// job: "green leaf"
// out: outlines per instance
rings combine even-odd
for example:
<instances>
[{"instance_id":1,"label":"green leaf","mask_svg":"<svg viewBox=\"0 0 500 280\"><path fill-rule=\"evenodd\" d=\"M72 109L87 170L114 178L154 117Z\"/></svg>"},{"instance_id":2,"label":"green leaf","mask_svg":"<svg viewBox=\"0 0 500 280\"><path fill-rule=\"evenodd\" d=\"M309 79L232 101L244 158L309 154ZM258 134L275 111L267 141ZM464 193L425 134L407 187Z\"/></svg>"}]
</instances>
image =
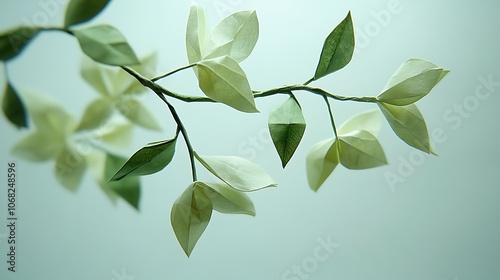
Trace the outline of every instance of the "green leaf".
<instances>
[{"instance_id":1,"label":"green leaf","mask_svg":"<svg viewBox=\"0 0 500 280\"><path fill-rule=\"evenodd\" d=\"M105 188L108 188L113 191L119 196L121 197L137 210L139 208L140 192L140 186L139 177L132 176L119 181L113 181L105 183ZM126 159L122 157L108 153L106 156L104 174L104 179L112 178L115 173L126 161Z\"/></svg>"},{"instance_id":2,"label":"green leaf","mask_svg":"<svg viewBox=\"0 0 500 280\"><path fill-rule=\"evenodd\" d=\"M39 131L30 134L19 141L15 144L11 151L13 155L28 160L38 162L45 161L54 158L58 153L60 151L61 145L65 145L63 141L54 135L45 132Z\"/></svg>"},{"instance_id":3,"label":"green leaf","mask_svg":"<svg viewBox=\"0 0 500 280\"><path fill-rule=\"evenodd\" d=\"M206 23L205 12L203 8L197 4L193 4L190 9L187 26L186 33L186 45L188 60L190 64L201 61L203 54L205 46L205 42L208 36L207 32Z\"/></svg>"},{"instance_id":4,"label":"green leaf","mask_svg":"<svg viewBox=\"0 0 500 280\"><path fill-rule=\"evenodd\" d=\"M419 100L428 94L433 88L449 71L430 62L420 59L410 59L403 63L393 76L389 80L381 94L377 95L377 100L389 104L399 106L409 105Z\"/></svg>"},{"instance_id":5,"label":"green leaf","mask_svg":"<svg viewBox=\"0 0 500 280\"><path fill-rule=\"evenodd\" d=\"M253 191L269 187L277 186L272 178L259 166L243 158L231 156L201 156L195 153L195 156L199 162L213 174L233 188L240 191Z\"/></svg>"},{"instance_id":6,"label":"green leaf","mask_svg":"<svg viewBox=\"0 0 500 280\"><path fill-rule=\"evenodd\" d=\"M67 189L71 191L76 191L80 184L83 176L86 169L86 162L83 156L74 148L70 146L66 145L60 151L55 160L54 170L57 180Z\"/></svg>"},{"instance_id":7,"label":"green leaf","mask_svg":"<svg viewBox=\"0 0 500 280\"><path fill-rule=\"evenodd\" d=\"M84 80L98 92L102 95L107 96L112 96L112 90L111 85L112 83L111 79L113 74L109 66L104 66L97 63L93 60L88 57L89 56L84 56L81 63L80 68L80 73Z\"/></svg>"},{"instance_id":8,"label":"green leaf","mask_svg":"<svg viewBox=\"0 0 500 280\"><path fill-rule=\"evenodd\" d=\"M157 130L161 130L161 126L157 122L153 116L148 109L144 107L141 103L134 99L128 98L120 98L117 102L116 106L119 111L128 119L134 123L148 129Z\"/></svg>"},{"instance_id":9,"label":"green leaf","mask_svg":"<svg viewBox=\"0 0 500 280\"><path fill-rule=\"evenodd\" d=\"M118 66L132 65L140 63L132 49L127 42L124 36L115 28L109 25L99 25L95 26L89 27L81 29L72 30L79 42L83 52L96 61L106 64Z\"/></svg>"},{"instance_id":10,"label":"green leaf","mask_svg":"<svg viewBox=\"0 0 500 280\"><path fill-rule=\"evenodd\" d=\"M211 202L213 209L217 211L222 213L233 214L245 214L255 216L255 210L254 205L246 193L241 192L236 190L225 184L209 183L205 183L199 182L198 186L202 188L208 198Z\"/></svg>"},{"instance_id":11,"label":"green leaf","mask_svg":"<svg viewBox=\"0 0 500 280\"><path fill-rule=\"evenodd\" d=\"M421 113L416 105L412 104L404 106L396 106L384 103L378 103L380 109L389 123L391 127L398 137L404 141L404 142L413 147L427 153L431 153L432 149L426 123Z\"/></svg>"},{"instance_id":12,"label":"green leaf","mask_svg":"<svg viewBox=\"0 0 500 280\"><path fill-rule=\"evenodd\" d=\"M104 174L107 155L101 151L95 149L91 149L85 154L85 158L87 163L88 170L89 169L91 174L94 179L99 185L101 189L115 206L119 197L114 191L109 188L108 180L104 178Z\"/></svg>"},{"instance_id":13,"label":"green leaf","mask_svg":"<svg viewBox=\"0 0 500 280\"><path fill-rule=\"evenodd\" d=\"M325 76L343 68L351 61L355 47L354 29L350 11L345 19L329 34L325 41L316 71L314 76L314 80L317 80Z\"/></svg>"},{"instance_id":14,"label":"green leaf","mask_svg":"<svg viewBox=\"0 0 500 280\"><path fill-rule=\"evenodd\" d=\"M302 113L302 109L296 99L292 96L280 106L271 112L269 116L268 125L271 137L281 160L283 168L284 168L293 155L301 140L306 128L306 123Z\"/></svg>"},{"instance_id":15,"label":"green leaf","mask_svg":"<svg viewBox=\"0 0 500 280\"><path fill-rule=\"evenodd\" d=\"M338 135L348 134L354 131L359 130L364 130L370 132L372 135L377 136L381 127L381 122L382 120L380 112L376 109L360 113L354 116L341 125L338 130Z\"/></svg>"},{"instance_id":16,"label":"green leaf","mask_svg":"<svg viewBox=\"0 0 500 280\"><path fill-rule=\"evenodd\" d=\"M66 10L65 17L64 26L69 26L77 24L82 23L91 19L101 12L111 0L71 0L68 5Z\"/></svg>"},{"instance_id":17,"label":"green leaf","mask_svg":"<svg viewBox=\"0 0 500 280\"><path fill-rule=\"evenodd\" d=\"M255 11L241 11L228 16L224 19L214 28L210 34L210 40L207 45L205 52L204 59L209 59L224 56L228 56L234 59L235 61L240 62L247 58L251 53L255 46L259 35L259 22Z\"/></svg>"},{"instance_id":18,"label":"green leaf","mask_svg":"<svg viewBox=\"0 0 500 280\"><path fill-rule=\"evenodd\" d=\"M317 191L330 175L339 163L338 146L335 138L331 138L322 141L314 145L309 153L306 158L306 167L308 182L311 189Z\"/></svg>"},{"instance_id":19,"label":"green leaf","mask_svg":"<svg viewBox=\"0 0 500 280\"><path fill-rule=\"evenodd\" d=\"M200 183L199 182L195 182L190 185L174 203L171 212L171 224L178 241L183 249L187 256L189 257L197 242L207 227L211 217L212 211L212 206L210 201L202 190L198 187Z\"/></svg>"},{"instance_id":20,"label":"green leaf","mask_svg":"<svg viewBox=\"0 0 500 280\"><path fill-rule=\"evenodd\" d=\"M225 56L219 58L203 61L198 64L199 85L205 95L214 100L225 104L243 112L258 112L255 103L254 97L246 75L237 62L229 57Z\"/></svg>"},{"instance_id":21,"label":"green leaf","mask_svg":"<svg viewBox=\"0 0 500 280\"><path fill-rule=\"evenodd\" d=\"M106 122L111 114L113 109L112 102L109 98L105 97L94 100L88 105L85 111L78 127L77 131L94 129L102 125Z\"/></svg>"},{"instance_id":22,"label":"green leaf","mask_svg":"<svg viewBox=\"0 0 500 280\"><path fill-rule=\"evenodd\" d=\"M167 140L151 143L148 144L134 153L116 173L111 179L113 181L122 179L128 176L137 176L153 174L160 171L170 163L175 153L175 146L177 137Z\"/></svg>"},{"instance_id":23,"label":"green leaf","mask_svg":"<svg viewBox=\"0 0 500 280\"><path fill-rule=\"evenodd\" d=\"M40 30L39 28L22 26L8 31L4 33L0 34L0 60L5 61L9 60L17 56L39 32Z\"/></svg>"},{"instance_id":24,"label":"green leaf","mask_svg":"<svg viewBox=\"0 0 500 280\"><path fill-rule=\"evenodd\" d=\"M370 133L370 132L362 130L358 130L339 137L340 155L340 161L345 168L358 170L371 168L387 164L387 161L383 149L375 136Z\"/></svg>"},{"instance_id":25,"label":"green leaf","mask_svg":"<svg viewBox=\"0 0 500 280\"><path fill-rule=\"evenodd\" d=\"M20 97L14 88L10 83L7 83L4 94L2 100L2 106L3 112L7 119L13 124L19 128L24 127L28 127L27 113L23 103Z\"/></svg>"}]
</instances>

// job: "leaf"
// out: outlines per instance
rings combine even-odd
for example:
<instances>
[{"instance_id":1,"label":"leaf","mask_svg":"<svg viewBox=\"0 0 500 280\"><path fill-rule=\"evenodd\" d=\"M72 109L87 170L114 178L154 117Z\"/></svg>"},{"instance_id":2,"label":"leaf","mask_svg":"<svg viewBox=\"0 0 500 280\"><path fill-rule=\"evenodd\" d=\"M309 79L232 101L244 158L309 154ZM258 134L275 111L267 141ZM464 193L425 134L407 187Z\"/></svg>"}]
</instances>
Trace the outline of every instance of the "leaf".
<instances>
[{"instance_id":1,"label":"leaf","mask_svg":"<svg viewBox=\"0 0 500 280\"><path fill-rule=\"evenodd\" d=\"M354 169L358 170L371 168L387 164L387 161L383 149L377 139L370 132L362 130L358 130L339 137L340 155L340 161L342 165L349 169Z\"/></svg>"},{"instance_id":2,"label":"leaf","mask_svg":"<svg viewBox=\"0 0 500 280\"><path fill-rule=\"evenodd\" d=\"M105 183L105 188L108 188L113 191L119 196L121 197L137 210L138 210L139 206L140 194L140 185L139 178L132 176L119 181L113 181ZM108 153L106 156L104 174L105 181L112 177L115 173L126 161L126 159L122 157Z\"/></svg>"},{"instance_id":3,"label":"leaf","mask_svg":"<svg viewBox=\"0 0 500 280\"><path fill-rule=\"evenodd\" d=\"M111 114L113 109L112 102L109 98L104 97L95 100L88 105L85 111L78 127L77 131L94 129L104 124Z\"/></svg>"},{"instance_id":4,"label":"leaf","mask_svg":"<svg viewBox=\"0 0 500 280\"><path fill-rule=\"evenodd\" d=\"M28 127L27 113L23 103L20 97L14 88L10 83L7 83L4 94L2 100L2 106L3 112L7 119L13 124L19 128L24 127Z\"/></svg>"},{"instance_id":5,"label":"leaf","mask_svg":"<svg viewBox=\"0 0 500 280\"><path fill-rule=\"evenodd\" d=\"M15 144L11 151L13 155L28 160L38 162L45 161L54 158L60 150L61 145L64 145L64 142L53 134L47 133L41 131L37 131L30 134L19 141Z\"/></svg>"},{"instance_id":6,"label":"leaf","mask_svg":"<svg viewBox=\"0 0 500 280\"><path fill-rule=\"evenodd\" d=\"M393 105L402 106L411 104L419 100L428 94L433 88L449 71L430 62L420 59L410 59L403 63L393 76L389 80L381 94L377 95L377 100L386 103Z\"/></svg>"},{"instance_id":7,"label":"leaf","mask_svg":"<svg viewBox=\"0 0 500 280\"><path fill-rule=\"evenodd\" d=\"M107 121L105 124L94 131L94 138L116 147L126 147L130 142L132 136L133 126L131 123L122 118L114 118Z\"/></svg>"},{"instance_id":8,"label":"leaf","mask_svg":"<svg viewBox=\"0 0 500 280\"><path fill-rule=\"evenodd\" d=\"M257 108L256 108L253 94L246 76L244 72L236 61L229 57L225 56L219 58L203 61L198 64L199 86L205 94L205 95L214 100L225 104L243 112L258 112Z\"/></svg>"},{"instance_id":9,"label":"leaf","mask_svg":"<svg viewBox=\"0 0 500 280\"><path fill-rule=\"evenodd\" d=\"M379 131L381 127L381 121L382 119L380 113L377 109L369 110L370 111L363 112L354 116L341 125L338 130L338 135L348 134L354 131L359 130L364 130L369 132L374 136L378 135Z\"/></svg>"},{"instance_id":10,"label":"leaf","mask_svg":"<svg viewBox=\"0 0 500 280\"><path fill-rule=\"evenodd\" d=\"M398 137L404 141L404 142L413 147L427 153L431 153L432 149L426 123L421 113L416 105L412 104L404 106L396 106L380 102L378 104L382 112L388 121L391 127Z\"/></svg>"},{"instance_id":11,"label":"leaf","mask_svg":"<svg viewBox=\"0 0 500 280\"><path fill-rule=\"evenodd\" d=\"M332 31L326 39L322 50L317 68L314 76L314 80L317 80L325 76L343 68L351 61L354 52L355 44L354 29L350 11L345 19Z\"/></svg>"},{"instance_id":12,"label":"leaf","mask_svg":"<svg viewBox=\"0 0 500 280\"><path fill-rule=\"evenodd\" d=\"M87 83L93 87L96 91L102 95L107 96L112 96L112 81L111 79L113 75L111 69L108 68L108 66L104 66L97 63L93 60L88 57L89 56L84 56L81 63L80 70L81 75Z\"/></svg>"},{"instance_id":13,"label":"leaf","mask_svg":"<svg viewBox=\"0 0 500 280\"><path fill-rule=\"evenodd\" d=\"M259 35L259 22L255 11L241 11L228 16L224 19L214 28L210 34L210 40L205 51L204 59L209 59L224 56L228 56L234 59L235 61L240 62L247 58L251 53L255 46Z\"/></svg>"},{"instance_id":14,"label":"leaf","mask_svg":"<svg viewBox=\"0 0 500 280\"><path fill-rule=\"evenodd\" d=\"M75 148L65 145L60 151L55 160L54 170L57 180L67 189L71 191L76 191L80 184L83 176L86 169L86 162L84 158Z\"/></svg>"},{"instance_id":15,"label":"leaf","mask_svg":"<svg viewBox=\"0 0 500 280\"><path fill-rule=\"evenodd\" d=\"M91 19L101 12L111 0L71 0L68 4L65 15L64 25L65 27L77 24L82 23Z\"/></svg>"},{"instance_id":16,"label":"leaf","mask_svg":"<svg viewBox=\"0 0 500 280\"><path fill-rule=\"evenodd\" d=\"M148 109L146 108L140 103L137 100L129 98L120 98L117 102L116 106L119 111L128 119L134 123L148 129L157 130L161 130L160 126L155 119Z\"/></svg>"},{"instance_id":17,"label":"leaf","mask_svg":"<svg viewBox=\"0 0 500 280\"><path fill-rule=\"evenodd\" d=\"M17 56L29 43L39 32L41 28L22 26L0 34L0 60L5 61L9 60Z\"/></svg>"},{"instance_id":18,"label":"leaf","mask_svg":"<svg viewBox=\"0 0 500 280\"><path fill-rule=\"evenodd\" d=\"M339 158L337 146L338 146L335 138L331 138L322 141L314 145L309 153L306 158L306 167L308 182L311 189L317 191L330 175L339 163Z\"/></svg>"},{"instance_id":19,"label":"leaf","mask_svg":"<svg viewBox=\"0 0 500 280\"><path fill-rule=\"evenodd\" d=\"M241 191L253 191L269 187L277 186L272 178L259 166L243 158L231 156L201 156L196 153L195 154L196 159L208 170L217 177L235 189Z\"/></svg>"},{"instance_id":20,"label":"leaf","mask_svg":"<svg viewBox=\"0 0 500 280\"><path fill-rule=\"evenodd\" d=\"M98 25L96 26L89 27L81 29L72 30L79 42L83 52L96 61L106 64L118 66L122 66L138 64L140 63L132 49L128 44L124 36L115 28L109 25Z\"/></svg>"},{"instance_id":21,"label":"leaf","mask_svg":"<svg viewBox=\"0 0 500 280\"><path fill-rule=\"evenodd\" d=\"M226 184L206 183L199 182L197 187L201 187L210 201L214 210L222 213L233 214L245 214L255 216L255 209L253 204L247 194L236 190L232 188Z\"/></svg>"},{"instance_id":22,"label":"leaf","mask_svg":"<svg viewBox=\"0 0 500 280\"><path fill-rule=\"evenodd\" d=\"M114 191L109 188L108 180L104 178L104 174L107 155L99 150L91 149L85 155L86 162L91 174L94 179L99 185L101 189L115 206L119 197Z\"/></svg>"},{"instance_id":23,"label":"leaf","mask_svg":"<svg viewBox=\"0 0 500 280\"><path fill-rule=\"evenodd\" d=\"M190 185L174 203L171 212L171 224L178 241L188 257L190 255L196 244L206 228L210 220L212 212L212 206L205 194L198 186L200 182L195 182Z\"/></svg>"},{"instance_id":24,"label":"leaf","mask_svg":"<svg viewBox=\"0 0 500 280\"><path fill-rule=\"evenodd\" d=\"M277 108L271 112L269 116L268 125L271 137L281 160L283 168L284 168L293 155L301 140L306 128L306 123L302 113L302 109L297 101L294 97L291 97Z\"/></svg>"},{"instance_id":25,"label":"leaf","mask_svg":"<svg viewBox=\"0 0 500 280\"><path fill-rule=\"evenodd\" d=\"M128 176L137 176L153 174L160 171L170 163L174 155L177 136L175 138L167 140L151 143L148 144L133 154L118 171L114 174L110 180L113 181L120 180Z\"/></svg>"},{"instance_id":26,"label":"leaf","mask_svg":"<svg viewBox=\"0 0 500 280\"><path fill-rule=\"evenodd\" d=\"M186 45L188 60L190 64L201 61L203 54L205 46L205 42L208 36L206 27L206 23L205 12L203 8L196 4L192 4L190 10L187 26L186 33Z\"/></svg>"}]
</instances>

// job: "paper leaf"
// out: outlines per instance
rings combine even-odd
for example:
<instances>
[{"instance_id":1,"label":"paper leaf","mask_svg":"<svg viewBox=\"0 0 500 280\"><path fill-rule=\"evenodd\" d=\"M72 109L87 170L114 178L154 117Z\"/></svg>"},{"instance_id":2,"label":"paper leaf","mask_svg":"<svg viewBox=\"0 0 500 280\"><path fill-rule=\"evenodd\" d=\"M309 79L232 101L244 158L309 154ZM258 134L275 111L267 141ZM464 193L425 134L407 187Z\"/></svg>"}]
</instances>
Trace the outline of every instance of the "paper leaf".
<instances>
[{"instance_id":1,"label":"paper leaf","mask_svg":"<svg viewBox=\"0 0 500 280\"><path fill-rule=\"evenodd\" d=\"M377 136L380 130L382 120L380 112L376 109L363 112L354 116L341 125L338 130L339 135L347 134L357 130L364 130L369 132L375 136Z\"/></svg>"},{"instance_id":2,"label":"paper leaf","mask_svg":"<svg viewBox=\"0 0 500 280\"><path fill-rule=\"evenodd\" d=\"M254 97L248 81L246 75L237 62L229 57L225 56L219 58L202 61L198 65L199 86L205 94L205 95L214 100L225 104L243 112L258 112L255 103Z\"/></svg>"},{"instance_id":3,"label":"paper leaf","mask_svg":"<svg viewBox=\"0 0 500 280\"><path fill-rule=\"evenodd\" d=\"M122 179L128 176L137 176L153 174L160 171L170 163L174 155L175 151L176 138L161 141L148 144L134 153L116 173L111 179L113 181Z\"/></svg>"},{"instance_id":4,"label":"paper leaf","mask_svg":"<svg viewBox=\"0 0 500 280\"><path fill-rule=\"evenodd\" d=\"M99 93L105 96L112 96L112 82L113 72L108 66L104 66L99 64L87 56L83 56L80 68L80 73L86 82L91 86Z\"/></svg>"},{"instance_id":5,"label":"paper leaf","mask_svg":"<svg viewBox=\"0 0 500 280\"><path fill-rule=\"evenodd\" d=\"M105 186L104 187L109 189L115 192L119 196L129 203L133 207L137 209L139 208L140 192L140 185L139 178L135 176L131 176L119 181L112 181L104 182ZM106 156L104 172L104 179L109 180L115 173L126 161L126 159L122 157L108 153Z\"/></svg>"},{"instance_id":6,"label":"paper leaf","mask_svg":"<svg viewBox=\"0 0 500 280\"><path fill-rule=\"evenodd\" d=\"M65 145L59 152L55 160L54 171L56 177L59 182L67 189L71 191L76 191L80 184L83 176L86 169L86 162L83 156L73 147Z\"/></svg>"},{"instance_id":7,"label":"paper leaf","mask_svg":"<svg viewBox=\"0 0 500 280\"><path fill-rule=\"evenodd\" d=\"M387 162L384 151L376 137L369 132L362 130L358 130L345 135L341 135L339 138L340 152L340 161L345 168L358 170L371 168L387 164Z\"/></svg>"},{"instance_id":8,"label":"paper leaf","mask_svg":"<svg viewBox=\"0 0 500 280\"><path fill-rule=\"evenodd\" d=\"M210 40L205 51L204 59L209 59L224 56L228 56L234 59L235 61L240 62L247 58L251 53L255 46L259 35L259 22L255 11L241 11L228 16L224 19L214 28L210 34Z\"/></svg>"},{"instance_id":9,"label":"paper leaf","mask_svg":"<svg viewBox=\"0 0 500 280\"><path fill-rule=\"evenodd\" d=\"M68 4L66 9L64 25L65 27L85 22L91 19L101 12L111 0L71 0Z\"/></svg>"},{"instance_id":10,"label":"paper leaf","mask_svg":"<svg viewBox=\"0 0 500 280\"><path fill-rule=\"evenodd\" d=\"M214 210L222 213L233 214L245 214L255 216L255 210L254 205L246 193L238 191L225 184L209 183L205 183L199 182L197 186L201 187L210 201Z\"/></svg>"},{"instance_id":11,"label":"paper leaf","mask_svg":"<svg viewBox=\"0 0 500 280\"><path fill-rule=\"evenodd\" d=\"M0 60L5 61L9 60L17 56L39 32L40 28L22 26L8 31L4 33L0 34Z\"/></svg>"},{"instance_id":12,"label":"paper leaf","mask_svg":"<svg viewBox=\"0 0 500 280\"><path fill-rule=\"evenodd\" d=\"M24 128L28 127L28 119L26 110L24 105L20 97L14 88L10 83L7 83L4 94L2 100L2 109L5 116L9 121L17 127L20 128L24 127Z\"/></svg>"},{"instance_id":13,"label":"paper leaf","mask_svg":"<svg viewBox=\"0 0 500 280\"><path fill-rule=\"evenodd\" d=\"M423 116L416 105L412 104L404 106L396 106L384 103L378 103L380 109L389 123L396 135L406 143L411 146L424 152L428 153L432 152L427 126Z\"/></svg>"},{"instance_id":14,"label":"paper leaf","mask_svg":"<svg viewBox=\"0 0 500 280\"><path fill-rule=\"evenodd\" d=\"M99 185L101 189L111 202L115 205L119 197L114 191L110 189L107 183L109 178L104 179L104 174L107 155L101 151L92 149L85 153L85 157L87 164L87 166L91 174L94 179Z\"/></svg>"},{"instance_id":15,"label":"paper leaf","mask_svg":"<svg viewBox=\"0 0 500 280\"><path fill-rule=\"evenodd\" d=\"M381 94L377 95L377 100L393 105L400 106L411 104L419 100L428 94L433 88L449 71L427 61L419 59L410 59L403 63L393 76L389 80Z\"/></svg>"},{"instance_id":16,"label":"paper leaf","mask_svg":"<svg viewBox=\"0 0 500 280\"><path fill-rule=\"evenodd\" d=\"M195 182L190 185L174 203L171 212L171 224L178 241L186 254L189 257L196 244L208 225L212 212L212 206L205 194L198 186L199 182Z\"/></svg>"},{"instance_id":17,"label":"paper leaf","mask_svg":"<svg viewBox=\"0 0 500 280\"><path fill-rule=\"evenodd\" d=\"M55 135L51 135L50 133L44 133L40 131L35 132L30 134L19 141L15 144L11 151L13 155L28 160L38 162L45 161L54 158L60 150L61 145L65 144Z\"/></svg>"},{"instance_id":18,"label":"paper leaf","mask_svg":"<svg viewBox=\"0 0 500 280\"><path fill-rule=\"evenodd\" d=\"M113 109L112 102L109 98L104 97L95 100L88 105L84 112L83 116L77 129L77 131L94 129L104 124L111 114Z\"/></svg>"},{"instance_id":19,"label":"paper leaf","mask_svg":"<svg viewBox=\"0 0 500 280\"><path fill-rule=\"evenodd\" d=\"M115 28L109 25L99 25L80 29L72 30L79 42L83 52L96 61L106 64L120 66L139 64L139 61L132 49L127 42L124 36Z\"/></svg>"},{"instance_id":20,"label":"paper leaf","mask_svg":"<svg viewBox=\"0 0 500 280\"><path fill-rule=\"evenodd\" d=\"M128 98L120 98L117 102L116 108L128 119L134 123L148 129L155 130L161 130L161 126L157 122L153 116L148 109L144 107L141 103L134 99Z\"/></svg>"},{"instance_id":21,"label":"paper leaf","mask_svg":"<svg viewBox=\"0 0 500 280\"><path fill-rule=\"evenodd\" d=\"M291 97L277 108L271 112L269 116L268 125L271 137L281 160L283 168L284 168L293 155L299 144L306 129L306 123L302 113L302 109L297 101L294 97Z\"/></svg>"},{"instance_id":22,"label":"paper leaf","mask_svg":"<svg viewBox=\"0 0 500 280\"><path fill-rule=\"evenodd\" d=\"M207 34L205 12L203 8L197 4L193 4L190 9L187 26L186 33L186 45L188 60L190 64L202 60L202 58L205 46L205 42L208 35Z\"/></svg>"},{"instance_id":23,"label":"paper leaf","mask_svg":"<svg viewBox=\"0 0 500 280\"><path fill-rule=\"evenodd\" d=\"M98 128L93 132L94 138L108 144L112 145L116 147L127 147L132 137L133 125L129 122L122 118L113 118L108 120L103 126Z\"/></svg>"},{"instance_id":24,"label":"paper leaf","mask_svg":"<svg viewBox=\"0 0 500 280\"><path fill-rule=\"evenodd\" d=\"M241 191L253 191L269 187L277 186L272 178L259 166L243 158L231 156L202 156L195 153L196 159L208 170L217 177L235 189Z\"/></svg>"},{"instance_id":25,"label":"paper leaf","mask_svg":"<svg viewBox=\"0 0 500 280\"><path fill-rule=\"evenodd\" d=\"M309 153L306 158L306 167L308 182L311 189L317 191L330 175L339 163L339 159L337 145L335 138L331 138L322 141L314 145Z\"/></svg>"},{"instance_id":26,"label":"paper leaf","mask_svg":"<svg viewBox=\"0 0 500 280\"><path fill-rule=\"evenodd\" d=\"M354 29L350 11L345 19L331 32L325 41L314 77L315 81L325 76L343 68L351 61L354 52L355 44Z\"/></svg>"}]
</instances>

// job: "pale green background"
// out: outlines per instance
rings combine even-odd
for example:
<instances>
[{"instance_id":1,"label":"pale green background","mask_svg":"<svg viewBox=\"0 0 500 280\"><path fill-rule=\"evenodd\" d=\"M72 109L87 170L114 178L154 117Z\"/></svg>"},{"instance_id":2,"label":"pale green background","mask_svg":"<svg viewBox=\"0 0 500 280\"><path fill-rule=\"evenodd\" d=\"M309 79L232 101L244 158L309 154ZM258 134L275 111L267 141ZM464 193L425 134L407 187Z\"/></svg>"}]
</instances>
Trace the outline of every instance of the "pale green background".
<instances>
[{"instance_id":1,"label":"pale green background","mask_svg":"<svg viewBox=\"0 0 500 280\"><path fill-rule=\"evenodd\" d=\"M387 1L275 1L201 0L213 25L229 12L246 9L257 9L261 28L259 41L252 55L242 64L254 90L304 82L314 71L324 38L351 9L358 36L358 50L351 64L341 71L315 84L344 95L376 95L403 61L413 56L426 59L453 70L430 95L418 103L431 131L438 129L445 134L436 145L440 157L423 157L397 139L385 123L380 137L390 165L367 171L349 171L340 166L317 194L308 188L305 172L305 156L314 143L331 136L327 112L321 98L304 93L298 93L308 125L305 137L292 161L284 172L266 132L267 113L283 100L283 96L257 100L261 114L244 114L221 105L175 103L188 129L196 150L203 154L245 156L266 168L281 186L251 194L257 210L256 218L215 214L189 260L176 241L169 221L170 206L190 182L190 172L184 148L180 142L173 163L161 173L142 179L141 212L136 212L123 201L114 208L88 174L76 195L65 190L53 178L51 163L35 164L17 159L8 153L13 144L28 132L18 131L1 118L1 148L0 235L6 236L6 164L12 161L18 162L18 273L7 273L5 238L0 244L0 279L102 279L106 280L189 279L300 279L284 276L295 265L310 264L321 239L341 244L329 257L301 279L464 280L500 279L500 166L498 108L500 86L493 87L488 99L478 101L473 95L482 77L500 81L498 52L500 48L498 11L500 7L497 1L449 1L413 0ZM35 88L54 96L76 116L80 116L85 105L98 95L79 77L78 64L82 55L74 38L60 33L47 33L38 37L22 56L8 64L12 80L19 91ZM186 64L184 33L190 1L139 1L114 1L93 23L110 23L119 28L140 56L157 49L160 58L159 71L164 72ZM27 21L45 20L39 13L49 14L50 24L60 24L65 4L63 0L0 0L0 29L5 30ZM168 112L152 94L148 93L143 100L163 122L164 134L136 129L132 146L121 153L128 155L146 143L171 136L173 125ZM187 94L199 93L192 71L187 71L163 82L165 86ZM372 105L333 103L333 108L339 123ZM405 180L391 188L383 174L398 173L398 166L412 158L420 161L404 174ZM470 110L462 116L452 110L465 102ZM392 11L391 18L379 19L381 10ZM213 180L210 174L200 171L202 179Z\"/></svg>"}]
</instances>

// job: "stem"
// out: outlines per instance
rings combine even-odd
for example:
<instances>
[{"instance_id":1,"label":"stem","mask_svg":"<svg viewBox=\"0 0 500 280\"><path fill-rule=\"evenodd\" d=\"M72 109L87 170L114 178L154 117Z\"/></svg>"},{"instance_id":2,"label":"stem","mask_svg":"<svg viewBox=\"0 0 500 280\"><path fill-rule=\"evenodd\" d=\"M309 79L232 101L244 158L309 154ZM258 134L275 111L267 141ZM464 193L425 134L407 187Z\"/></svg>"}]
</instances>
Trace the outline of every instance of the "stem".
<instances>
[{"instance_id":1,"label":"stem","mask_svg":"<svg viewBox=\"0 0 500 280\"><path fill-rule=\"evenodd\" d=\"M336 126L334 118L333 113L330 102L329 101L327 96L325 94L323 97L327 105L329 114L330 115L330 119L332 126L335 138L338 138L338 135Z\"/></svg>"},{"instance_id":2,"label":"stem","mask_svg":"<svg viewBox=\"0 0 500 280\"><path fill-rule=\"evenodd\" d=\"M309 84L315 80L315 79L313 76L312 78L305 82L303 85L307 86Z\"/></svg>"},{"instance_id":3,"label":"stem","mask_svg":"<svg viewBox=\"0 0 500 280\"><path fill-rule=\"evenodd\" d=\"M185 141L186 146L189 154L193 181L197 181L197 176L195 163L194 158L194 150L189 139L188 133L179 116L174 106L172 106L164 96L165 90L161 87L155 83L143 77L139 73L128 67L120 67L135 78L144 86L149 88L166 104L170 111Z\"/></svg>"},{"instance_id":4,"label":"stem","mask_svg":"<svg viewBox=\"0 0 500 280\"><path fill-rule=\"evenodd\" d=\"M197 65L197 63L194 63L192 64L178 68L162 75L149 79L153 82L155 82L161 79L176 73L183 70L191 68Z\"/></svg>"}]
</instances>

